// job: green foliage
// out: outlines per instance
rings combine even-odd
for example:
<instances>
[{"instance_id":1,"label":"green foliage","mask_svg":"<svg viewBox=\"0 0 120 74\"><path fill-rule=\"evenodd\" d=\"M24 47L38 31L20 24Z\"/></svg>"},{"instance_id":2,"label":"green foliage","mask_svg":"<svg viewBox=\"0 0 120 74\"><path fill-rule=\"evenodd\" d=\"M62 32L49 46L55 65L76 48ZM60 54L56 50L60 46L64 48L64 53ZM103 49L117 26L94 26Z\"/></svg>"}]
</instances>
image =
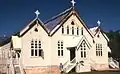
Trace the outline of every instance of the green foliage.
<instances>
[{"instance_id":1,"label":"green foliage","mask_svg":"<svg viewBox=\"0 0 120 74\"><path fill-rule=\"evenodd\" d=\"M110 47L112 52L112 56L115 58L120 58L120 30L116 30L118 31L112 31L106 32L106 34L110 40L109 44L109 48Z\"/></svg>"}]
</instances>

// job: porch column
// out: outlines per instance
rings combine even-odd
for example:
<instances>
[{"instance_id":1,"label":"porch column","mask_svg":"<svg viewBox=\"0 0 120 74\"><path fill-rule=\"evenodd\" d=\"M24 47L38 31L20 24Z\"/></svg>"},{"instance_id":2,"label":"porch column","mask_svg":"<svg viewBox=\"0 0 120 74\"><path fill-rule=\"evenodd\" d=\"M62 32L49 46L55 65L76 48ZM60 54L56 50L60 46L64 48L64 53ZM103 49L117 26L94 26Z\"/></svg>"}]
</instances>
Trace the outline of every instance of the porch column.
<instances>
[{"instance_id":1,"label":"porch column","mask_svg":"<svg viewBox=\"0 0 120 74\"><path fill-rule=\"evenodd\" d=\"M75 53L76 63L78 60L78 52L76 48L75 49Z\"/></svg>"}]
</instances>

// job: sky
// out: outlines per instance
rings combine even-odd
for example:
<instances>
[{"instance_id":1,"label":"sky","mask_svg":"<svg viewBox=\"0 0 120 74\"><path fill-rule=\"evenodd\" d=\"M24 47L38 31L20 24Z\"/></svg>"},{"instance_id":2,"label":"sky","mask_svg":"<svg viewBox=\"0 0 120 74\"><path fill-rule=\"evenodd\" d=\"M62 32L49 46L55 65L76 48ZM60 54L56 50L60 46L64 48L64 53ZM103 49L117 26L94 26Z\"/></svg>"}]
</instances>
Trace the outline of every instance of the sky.
<instances>
[{"instance_id":1,"label":"sky","mask_svg":"<svg viewBox=\"0 0 120 74\"><path fill-rule=\"evenodd\" d=\"M0 0L0 36L5 36L3 35L9 36L19 31L32 21L36 16L34 12L39 9L40 13L39 17L43 22L58 14L71 7L72 5L70 1L72 0ZM120 30L120 0L74 0L76 1L75 8L80 16L85 22L86 24L89 28L92 27L97 26L97 21L100 20L101 22L101 28L105 31L116 30Z\"/></svg>"}]
</instances>

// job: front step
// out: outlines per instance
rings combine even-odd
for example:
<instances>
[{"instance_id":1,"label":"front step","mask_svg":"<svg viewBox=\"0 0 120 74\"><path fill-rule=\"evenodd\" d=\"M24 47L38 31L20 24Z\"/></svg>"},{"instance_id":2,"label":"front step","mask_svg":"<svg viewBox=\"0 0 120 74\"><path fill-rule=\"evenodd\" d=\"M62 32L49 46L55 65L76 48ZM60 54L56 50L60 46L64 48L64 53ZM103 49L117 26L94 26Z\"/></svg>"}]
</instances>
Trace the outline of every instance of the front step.
<instances>
[{"instance_id":1,"label":"front step","mask_svg":"<svg viewBox=\"0 0 120 74\"><path fill-rule=\"evenodd\" d=\"M66 63L67 64L63 66L63 70L66 74L67 73L71 70L76 66L76 58L73 59L73 60Z\"/></svg>"},{"instance_id":2,"label":"front step","mask_svg":"<svg viewBox=\"0 0 120 74\"><path fill-rule=\"evenodd\" d=\"M111 58L108 59L109 65L111 67L114 69L119 69L119 62L118 62L111 57Z\"/></svg>"}]
</instances>

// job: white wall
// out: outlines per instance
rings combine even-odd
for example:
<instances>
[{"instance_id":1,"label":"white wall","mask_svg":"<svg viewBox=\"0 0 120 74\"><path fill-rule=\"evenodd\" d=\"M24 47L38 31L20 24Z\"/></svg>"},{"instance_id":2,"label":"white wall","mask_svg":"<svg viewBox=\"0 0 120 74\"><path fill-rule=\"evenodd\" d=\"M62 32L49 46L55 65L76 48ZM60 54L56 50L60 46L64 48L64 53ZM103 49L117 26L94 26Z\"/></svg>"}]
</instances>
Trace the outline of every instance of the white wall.
<instances>
[{"instance_id":1,"label":"white wall","mask_svg":"<svg viewBox=\"0 0 120 74\"><path fill-rule=\"evenodd\" d=\"M77 43L79 39L80 41L81 35L81 31L80 31L80 35L78 36L76 35L67 35L67 33L65 30L65 34L62 34L62 28L60 28L52 37L52 42L51 40L52 44L51 42L52 46L52 48L51 52L52 50L51 54L52 52L51 58L52 64L55 65L59 65L61 62L64 63L70 59L70 54L69 50L65 49L70 46L68 45L70 44L74 44L72 45L76 44L76 41ZM74 20L75 24L74 27L77 28L79 26L80 29L83 27L83 32L85 33L83 33L86 38L88 39L89 43L92 42L92 38L85 28L83 26L82 24L75 15L73 15L63 24L65 28L66 27L67 27L68 24L70 28L71 27L74 25L71 25L72 20ZM58 52L57 43L59 40L63 40L64 44L64 56L62 57L58 57L57 54ZM72 34L71 31L69 32ZM52 58L53 57L55 58Z\"/></svg>"},{"instance_id":2,"label":"white wall","mask_svg":"<svg viewBox=\"0 0 120 74\"><path fill-rule=\"evenodd\" d=\"M25 67L30 66L39 66L56 65L60 65L60 63L64 63L63 64L69 60L70 60L70 51L66 48L68 47L73 45L73 46L80 40L81 36L81 30L79 32L80 35L79 36L75 34L76 35L70 35L72 34L71 31L72 33L71 28L69 32L71 34L69 35L67 35L67 29L65 30L64 31L65 34L62 34L62 28L61 28L57 31L56 32L52 37L48 36L48 35L40 25L36 25L28 31L22 38L21 36L22 44L22 58L23 58L22 60L23 64ZM72 28L72 26L76 27L75 28L79 27L81 29L83 27L83 34L85 38L86 36L86 38L92 47L89 50L87 54L88 58L82 60L86 60L87 64L88 63L90 58L94 59L97 61L95 62L101 63L105 63L109 62L107 60L108 56L106 48L107 46L107 42L104 37L100 33L100 38L95 37L95 39L94 37L95 43L102 43L103 45L103 56L98 58L97 56L96 58L96 44L93 43L93 39L86 29L85 29L82 24L75 15L72 15L63 25L66 29L67 25ZM31 49L30 44L31 46L31 40L33 39L40 39L42 43L42 48L44 52L44 59L40 57L31 57ZM57 44L59 40L62 41L63 41L63 56L59 57L58 54L58 48ZM36 32L33 30L37 27L38 28L38 32ZM75 25L70 25L73 20L75 23Z\"/></svg>"},{"instance_id":3,"label":"white wall","mask_svg":"<svg viewBox=\"0 0 120 74\"><path fill-rule=\"evenodd\" d=\"M22 38L21 36L22 44L22 53L21 51L22 55L21 53L23 59L22 60L23 64L25 67L30 66L43 66L50 65L50 56L51 54L50 47L51 49L50 45L51 47L50 39L47 34L44 30L40 25L36 25L28 31ZM41 40L41 48L43 49L44 53L44 59L41 57L32 57L31 54L31 40L34 39ZM38 28L38 32L33 31L35 30L33 29Z\"/></svg>"},{"instance_id":4,"label":"white wall","mask_svg":"<svg viewBox=\"0 0 120 74\"><path fill-rule=\"evenodd\" d=\"M95 37L94 40L95 38L95 43L93 44L93 48L91 52L92 52L91 56L92 54L92 60L96 61L96 63L104 64L108 64L108 53L107 46L108 48L107 43L107 41L104 37L100 31ZM96 44L102 44L102 53L103 51L102 56L96 56ZM97 36L99 33L99 39Z\"/></svg>"}]
</instances>

